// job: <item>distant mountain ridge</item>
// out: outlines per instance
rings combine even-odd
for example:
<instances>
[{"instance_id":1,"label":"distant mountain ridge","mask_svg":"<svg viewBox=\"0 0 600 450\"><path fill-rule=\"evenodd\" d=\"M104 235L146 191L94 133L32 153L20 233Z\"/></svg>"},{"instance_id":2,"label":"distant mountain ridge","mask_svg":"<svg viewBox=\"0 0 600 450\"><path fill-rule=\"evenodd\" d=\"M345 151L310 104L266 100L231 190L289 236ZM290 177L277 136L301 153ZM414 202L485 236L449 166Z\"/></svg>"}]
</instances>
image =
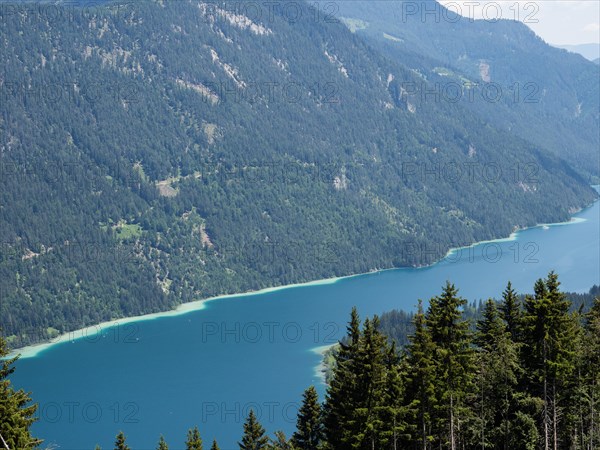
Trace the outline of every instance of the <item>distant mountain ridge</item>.
<instances>
[{"instance_id":1,"label":"distant mountain ridge","mask_svg":"<svg viewBox=\"0 0 600 450\"><path fill-rule=\"evenodd\" d=\"M590 61L595 61L600 59L600 43L590 43L588 44L566 45L552 45L555 47L567 50L571 52L580 54Z\"/></svg>"},{"instance_id":2,"label":"distant mountain ridge","mask_svg":"<svg viewBox=\"0 0 600 450\"><path fill-rule=\"evenodd\" d=\"M345 22L359 21L362 25L354 30L387 56L411 68L433 84L437 83L441 86L474 84L486 94L476 94L472 101L465 93L463 104L486 121L532 142L564 158L580 170L596 178L600 175L600 92L599 88L600 68L580 56L549 46L523 23L510 20L492 22L461 17L434 1L359 1L339 2L338 16Z\"/></svg>"}]
</instances>

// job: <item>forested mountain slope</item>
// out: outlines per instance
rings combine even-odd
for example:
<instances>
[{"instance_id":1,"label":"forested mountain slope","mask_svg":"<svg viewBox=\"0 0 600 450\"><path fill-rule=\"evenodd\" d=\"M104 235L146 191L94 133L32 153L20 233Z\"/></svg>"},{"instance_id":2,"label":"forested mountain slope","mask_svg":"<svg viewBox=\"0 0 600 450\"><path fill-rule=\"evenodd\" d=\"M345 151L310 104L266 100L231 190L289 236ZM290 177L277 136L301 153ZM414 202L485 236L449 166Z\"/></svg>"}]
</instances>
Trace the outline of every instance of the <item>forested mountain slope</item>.
<instances>
[{"instance_id":1,"label":"forested mountain slope","mask_svg":"<svg viewBox=\"0 0 600 450\"><path fill-rule=\"evenodd\" d=\"M448 248L508 234L517 227L562 220L597 197L583 176L535 142L526 141L496 127L461 105L443 101L416 105L405 95L403 82L420 82L421 77L398 62L388 60L327 13L298 2L296 13L277 8L256 12L228 9L228 3L142 1L94 8L45 6L4 8L0 34L0 92L0 226L2 245L0 264L0 326L16 346L96 322L124 316L169 309L178 303L221 294L396 266L426 264L445 254Z\"/></svg>"},{"instance_id":2,"label":"forested mountain slope","mask_svg":"<svg viewBox=\"0 0 600 450\"><path fill-rule=\"evenodd\" d=\"M484 8L483 3L460 6L455 2L446 8L433 0L405 1L359 1L337 1L335 10L345 23L359 35L365 37L383 53L420 73L441 97L452 98L495 126L527 139L564 158L580 170L596 178L600 175L600 92L599 88L600 68L582 56L548 45L520 20L530 24L540 19L544 4L534 3L507 5L502 11L496 3ZM415 89L414 102L432 101L433 95L423 95L424 89ZM473 20L469 17L481 13L485 19ZM460 86L460 95L455 93Z\"/></svg>"}]
</instances>

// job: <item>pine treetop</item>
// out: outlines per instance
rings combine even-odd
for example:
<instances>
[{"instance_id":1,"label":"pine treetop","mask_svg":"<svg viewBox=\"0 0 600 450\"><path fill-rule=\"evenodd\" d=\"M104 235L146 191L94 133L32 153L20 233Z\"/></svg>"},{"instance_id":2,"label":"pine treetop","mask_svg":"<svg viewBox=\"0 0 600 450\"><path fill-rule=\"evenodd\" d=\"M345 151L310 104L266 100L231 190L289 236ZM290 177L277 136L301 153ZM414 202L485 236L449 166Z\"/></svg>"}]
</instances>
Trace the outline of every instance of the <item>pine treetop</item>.
<instances>
[{"instance_id":1,"label":"pine treetop","mask_svg":"<svg viewBox=\"0 0 600 450\"><path fill-rule=\"evenodd\" d=\"M126 443L126 438L123 432L121 430L116 437L115 446L115 450L131 450Z\"/></svg>"},{"instance_id":2,"label":"pine treetop","mask_svg":"<svg viewBox=\"0 0 600 450\"><path fill-rule=\"evenodd\" d=\"M192 429L189 429L188 431L186 443L186 450L203 450L203 443L197 426Z\"/></svg>"},{"instance_id":3,"label":"pine treetop","mask_svg":"<svg viewBox=\"0 0 600 450\"><path fill-rule=\"evenodd\" d=\"M265 430L259 422L253 410L251 409L243 427L244 433L242 440L239 444L240 450L259 450L267 448L269 441L268 437L265 434Z\"/></svg>"},{"instance_id":4,"label":"pine treetop","mask_svg":"<svg viewBox=\"0 0 600 450\"><path fill-rule=\"evenodd\" d=\"M161 434L158 445L157 450L169 450L169 448L163 436Z\"/></svg>"}]
</instances>

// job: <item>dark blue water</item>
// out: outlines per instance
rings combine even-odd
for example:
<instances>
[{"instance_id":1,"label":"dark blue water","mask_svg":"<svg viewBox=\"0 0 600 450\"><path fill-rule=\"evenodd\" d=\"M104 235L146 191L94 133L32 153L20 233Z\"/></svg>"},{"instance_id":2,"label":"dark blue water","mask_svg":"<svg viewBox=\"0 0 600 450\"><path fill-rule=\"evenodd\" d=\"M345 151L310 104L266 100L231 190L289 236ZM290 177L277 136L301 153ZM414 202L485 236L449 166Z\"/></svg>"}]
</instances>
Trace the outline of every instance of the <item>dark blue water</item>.
<instances>
[{"instance_id":1,"label":"dark blue water","mask_svg":"<svg viewBox=\"0 0 600 450\"><path fill-rule=\"evenodd\" d=\"M187 428L197 425L207 445L216 437L222 449L234 449L241 436L243 421L250 407L255 409L269 434L280 428L289 434L295 426L295 417L302 391L311 384L322 385L315 369L321 358L311 349L333 343L342 335L352 306L357 305L363 317L395 308L414 309L418 298L426 299L438 294L446 280L453 281L468 300L499 296L509 279L520 292L531 292L534 281L552 270L558 271L565 290L585 292L594 284L600 284L600 203L595 204L575 216L576 220L570 224L536 228L520 232L513 239L481 244L457 251L439 263L427 268L392 270L340 280L334 283L290 288L261 294L223 299L206 303L205 309L178 316L154 319L103 329L100 335L73 341L66 339L36 356L18 361L14 380L16 385L32 392L33 398L40 404L39 421L34 427L34 434L63 449L91 449L98 443L105 449L111 448L117 431L124 430L133 449L154 449L162 432L172 449L183 448Z\"/></svg>"}]
</instances>

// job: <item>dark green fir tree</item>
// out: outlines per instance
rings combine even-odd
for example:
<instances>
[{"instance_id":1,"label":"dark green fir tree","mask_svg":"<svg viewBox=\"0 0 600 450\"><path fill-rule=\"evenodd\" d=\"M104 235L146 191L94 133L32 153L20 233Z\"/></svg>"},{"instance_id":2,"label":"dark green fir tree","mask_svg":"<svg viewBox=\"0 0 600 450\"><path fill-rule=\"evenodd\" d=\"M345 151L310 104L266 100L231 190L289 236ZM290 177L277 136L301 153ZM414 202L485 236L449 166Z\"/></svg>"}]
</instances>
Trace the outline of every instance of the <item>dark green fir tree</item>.
<instances>
[{"instance_id":1,"label":"dark green fir tree","mask_svg":"<svg viewBox=\"0 0 600 450\"><path fill-rule=\"evenodd\" d=\"M293 446L299 450L317 450L321 444L323 437L322 412L318 398L318 394L314 386L310 386L303 394L303 398L302 405L298 413L297 424L297 429L292 438Z\"/></svg>"},{"instance_id":2,"label":"dark green fir tree","mask_svg":"<svg viewBox=\"0 0 600 450\"><path fill-rule=\"evenodd\" d=\"M507 286L502 295L502 301L499 308L502 314L502 317L505 321L507 330L511 335L512 340L515 342L520 342L521 329L522 323L522 309L518 294L516 292L512 287L511 282L508 282Z\"/></svg>"},{"instance_id":3,"label":"dark green fir tree","mask_svg":"<svg viewBox=\"0 0 600 450\"><path fill-rule=\"evenodd\" d=\"M188 431L186 443L186 450L203 450L203 445L202 440L199 432L198 427L194 427L194 429L189 429Z\"/></svg>"},{"instance_id":4,"label":"dark green fir tree","mask_svg":"<svg viewBox=\"0 0 600 450\"><path fill-rule=\"evenodd\" d=\"M9 354L7 343L0 334L0 444L11 449L31 449L37 447L42 441L33 437L30 431L30 427L35 421L34 415L37 409L37 404L32 404L31 399L29 394L22 390L15 391L11 386L11 381L7 378L15 371L14 364L18 358L3 359Z\"/></svg>"},{"instance_id":5,"label":"dark green fir tree","mask_svg":"<svg viewBox=\"0 0 600 450\"><path fill-rule=\"evenodd\" d=\"M169 448L163 436L161 434L157 448L157 450L169 450Z\"/></svg>"},{"instance_id":6,"label":"dark green fir tree","mask_svg":"<svg viewBox=\"0 0 600 450\"><path fill-rule=\"evenodd\" d=\"M430 304L426 317L426 321L434 346L436 373L435 381L437 402L434 424L438 445L445 446L454 450L465 446L465 437L463 424L471 419L471 412L467 403L467 398L472 389L472 385L475 373L471 334L469 330L469 323L462 318L463 307L467 304L466 300L458 296L458 291L453 284L447 282L441 295L431 299Z\"/></svg>"},{"instance_id":7,"label":"dark green fir tree","mask_svg":"<svg viewBox=\"0 0 600 450\"><path fill-rule=\"evenodd\" d=\"M240 450L256 450L267 449L269 444L269 439L265 434L265 430L259 422L253 410L251 410L244 424L244 433L242 440L239 444Z\"/></svg>"},{"instance_id":8,"label":"dark green fir tree","mask_svg":"<svg viewBox=\"0 0 600 450\"><path fill-rule=\"evenodd\" d=\"M115 446L115 450L131 450L129 446L126 443L126 438L123 432L121 430L116 437Z\"/></svg>"},{"instance_id":9,"label":"dark green fir tree","mask_svg":"<svg viewBox=\"0 0 600 450\"><path fill-rule=\"evenodd\" d=\"M435 347L432 340L430 332L426 324L422 301L419 301L417 313L414 318L415 332L409 338L410 343L407 347L407 355L404 361L404 373L406 388L405 404L407 408L408 435L406 447L428 450L434 438L433 433L433 420L437 403L436 396L436 378L434 356Z\"/></svg>"},{"instance_id":10,"label":"dark green fir tree","mask_svg":"<svg viewBox=\"0 0 600 450\"><path fill-rule=\"evenodd\" d=\"M354 413L353 409L358 402L357 396L360 395L358 391L357 368L361 335L360 326L360 319L356 308L352 308L350 321L347 327L347 334L345 340L339 343L339 350L336 354L332 378L327 390L326 399L324 406L324 422L326 439L330 447L341 448L350 444L346 441L353 436L348 436L349 423L353 421Z\"/></svg>"}]
</instances>

